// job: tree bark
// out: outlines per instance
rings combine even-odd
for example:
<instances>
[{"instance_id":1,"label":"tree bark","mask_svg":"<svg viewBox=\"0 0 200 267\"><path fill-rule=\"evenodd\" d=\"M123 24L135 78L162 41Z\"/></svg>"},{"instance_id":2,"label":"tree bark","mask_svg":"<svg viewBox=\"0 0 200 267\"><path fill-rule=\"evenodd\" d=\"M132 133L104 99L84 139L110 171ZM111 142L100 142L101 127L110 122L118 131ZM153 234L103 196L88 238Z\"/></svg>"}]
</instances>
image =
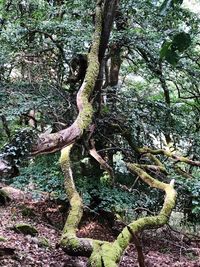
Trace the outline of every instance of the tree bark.
<instances>
[{"instance_id":1,"label":"tree bark","mask_svg":"<svg viewBox=\"0 0 200 267\"><path fill-rule=\"evenodd\" d=\"M7 123L6 116L5 115L1 115L1 119L3 127L4 130L8 138L9 141L11 137L11 133L10 130L8 126L8 121Z\"/></svg>"}]
</instances>

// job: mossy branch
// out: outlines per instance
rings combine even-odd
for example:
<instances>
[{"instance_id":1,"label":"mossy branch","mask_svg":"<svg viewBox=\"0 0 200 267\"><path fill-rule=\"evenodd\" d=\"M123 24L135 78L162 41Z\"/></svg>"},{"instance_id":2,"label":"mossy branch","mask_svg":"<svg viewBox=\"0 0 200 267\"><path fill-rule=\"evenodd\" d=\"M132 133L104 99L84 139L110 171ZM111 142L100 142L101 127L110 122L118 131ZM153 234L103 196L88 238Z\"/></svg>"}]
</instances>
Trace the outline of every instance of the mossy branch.
<instances>
[{"instance_id":1,"label":"mossy branch","mask_svg":"<svg viewBox=\"0 0 200 267\"><path fill-rule=\"evenodd\" d=\"M73 145L71 145L67 147L63 149L62 148L60 162L62 170L64 174L64 182L66 193L68 197L70 204L70 208L69 212L63 231L61 238L60 244L62 248L70 254L74 255L77 253L79 254L81 248L81 252L85 255L90 255L92 248L92 246L89 241L84 243L76 237L76 231L82 217L83 211L83 207L82 200L77 191L74 184L72 172L70 165L70 152Z\"/></svg>"},{"instance_id":2,"label":"mossy branch","mask_svg":"<svg viewBox=\"0 0 200 267\"><path fill-rule=\"evenodd\" d=\"M93 250L94 245L102 244L102 241L97 241L89 239L79 238L76 235L76 231L82 217L83 211L83 207L82 200L76 189L73 179L72 171L70 165L70 152L73 144L61 149L61 155L60 162L63 173L64 173L65 189L70 202L70 208L69 212L63 231L61 238L60 245L68 254L75 255L90 256ZM82 135L84 130L86 130L91 123L92 119L93 111L92 107L89 101L89 97L95 85L99 70L98 53L99 51L100 39L102 28L102 15L101 6L97 3L96 12L95 31L93 37L92 46L88 58L88 67L85 78L81 87L77 95L77 105L79 110L79 114L77 118L71 127L74 132L74 137L78 137ZM63 132L63 138L67 140L67 135L72 133L70 132Z\"/></svg>"},{"instance_id":3,"label":"mossy branch","mask_svg":"<svg viewBox=\"0 0 200 267\"><path fill-rule=\"evenodd\" d=\"M66 193L68 197L70 204L70 208L66 222L61 236L60 245L64 251L65 251L70 255L86 256L89 257L94 249L95 248L105 243L104 241L94 240L87 238L79 238L75 235L77 230L83 214L83 206L82 199L76 189L73 179L72 171L70 165L70 152L73 145L71 145L61 150L60 162L61 166L64 175L64 181Z\"/></svg>"},{"instance_id":4,"label":"mossy branch","mask_svg":"<svg viewBox=\"0 0 200 267\"><path fill-rule=\"evenodd\" d=\"M155 163L155 165L160 166L160 167L165 169L165 166L164 165L156 156L149 153L148 155L147 153L147 157Z\"/></svg>"},{"instance_id":5,"label":"mossy branch","mask_svg":"<svg viewBox=\"0 0 200 267\"><path fill-rule=\"evenodd\" d=\"M140 148L139 150L140 154L144 154L149 153L153 155L160 155L158 154L162 155L166 156L166 157L174 159L177 162L181 162L194 166L200 166L200 161L194 161L190 159L189 159L186 157L180 156L176 154L173 152L167 150L161 149L156 149L156 150L148 148Z\"/></svg>"},{"instance_id":6,"label":"mossy branch","mask_svg":"<svg viewBox=\"0 0 200 267\"><path fill-rule=\"evenodd\" d=\"M155 179L149 175L143 170L136 165L128 163L127 166L131 172L135 173L145 182L150 186L163 190L166 194L164 203L162 208L160 212L157 216L150 216L143 218L141 218L131 223L123 229L117 238L113 243L107 243L102 245L99 251L94 250L90 258L90 264L95 267L98 266L113 267L117 267L121 257L124 251L132 240L133 238L133 234L140 232L145 229L152 228L157 228L162 226L168 222L171 212L175 205L176 196L176 192L174 189L174 180L169 184L164 183L159 181Z\"/></svg>"},{"instance_id":7,"label":"mossy branch","mask_svg":"<svg viewBox=\"0 0 200 267\"><path fill-rule=\"evenodd\" d=\"M182 175L180 176L191 179L195 177L194 176L190 174L185 171L180 167L176 164L175 163L173 167L175 171L178 175Z\"/></svg>"},{"instance_id":8,"label":"mossy branch","mask_svg":"<svg viewBox=\"0 0 200 267\"><path fill-rule=\"evenodd\" d=\"M61 167L64 174L64 184L66 193L70 202L70 207L71 205L70 211L68 215L66 223L63 230L64 233L68 233L75 234L83 214L83 207L82 200L77 191L74 183L73 178L72 171L70 165L70 152L73 145L71 145L61 150L61 154L60 161Z\"/></svg>"},{"instance_id":9,"label":"mossy branch","mask_svg":"<svg viewBox=\"0 0 200 267\"><path fill-rule=\"evenodd\" d=\"M167 174L167 172L165 168L166 167L163 167L155 165L141 164L136 164L136 166L138 166L140 168L151 171L157 172L161 172L165 174Z\"/></svg>"}]
</instances>

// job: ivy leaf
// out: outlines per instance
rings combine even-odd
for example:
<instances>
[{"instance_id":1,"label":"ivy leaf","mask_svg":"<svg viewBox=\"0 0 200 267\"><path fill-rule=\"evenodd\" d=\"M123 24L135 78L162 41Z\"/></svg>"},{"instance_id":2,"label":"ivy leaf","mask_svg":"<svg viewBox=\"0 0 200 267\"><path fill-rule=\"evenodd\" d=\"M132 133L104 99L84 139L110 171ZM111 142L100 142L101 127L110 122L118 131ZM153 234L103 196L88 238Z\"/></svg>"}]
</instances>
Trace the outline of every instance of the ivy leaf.
<instances>
[{"instance_id":1,"label":"ivy leaf","mask_svg":"<svg viewBox=\"0 0 200 267\"><path fill-rule=\"evenodd\" d=\"M179 57L177 53L175 51L173 45L172 47L172 42L166 41L165 41L162 46L160 52L160 58L163 59L164 59L173 66L176 66L177 62L178 64Z\"/></svg>"},{"instance_id":2,"label":"ivy leaf","mask_svg":"<svg viewBox=\"0 0 200 267\"><path fill-rule=\"evenodd\" d=\"M183 52L185 50L190 46L191 42L191 38L189 34L184 32L181 32L177 34L173 37L172 44L172 46L174 50L178 50L179 52Z\"/></svg>"},{"instance_id":3,"label":"ivy leaf","mask_svg":"<svg viewBox=\"0 0 200 267\"><path fill-rule=\"evenodd\" d=\"M167 52L165 58L168 62L169 63L173 66L176 66L177 62L178 64L179 57L177 53L173 50L169 49L171 50L167 50Z\"/></svg>"},{"instance_id":4,"label":"ivy leaf","mask_svg":"<svg viewBox=\"0 0 200 267\"><path fill-rule=\"evenodd\" d=\"M160 52L160 57L161 59L165 58L170 64L174 66L178 63L179 57L177 53L178 50L178 52L182 52L185 50L190 46L191 42L191 38L189 34L184 32L182 32L175 34L172 40L173 41L165 41L162 45Z\"/></svg>"},{"instance_id":5,"label":"ivy leaf","mask_svg":"<svg viewBox=\"0 0 200 267\"><path fill-rule=\"evenodd\" d=\"M160 57L161 59L165 58L169 50L170 50L171 42L167 41L165 41L162 45L160 52Z\"/></svg>"},{"instance_id":6,"label":"ivy leaf","mask_svg":"<svg viewBox=\"0 0 200 267\"><path fill-rule=\"evenodd\" d=\"M180 4L180 6L183 2L183 0L173 0L173 4Z\"/></svg>"}]
</instances>

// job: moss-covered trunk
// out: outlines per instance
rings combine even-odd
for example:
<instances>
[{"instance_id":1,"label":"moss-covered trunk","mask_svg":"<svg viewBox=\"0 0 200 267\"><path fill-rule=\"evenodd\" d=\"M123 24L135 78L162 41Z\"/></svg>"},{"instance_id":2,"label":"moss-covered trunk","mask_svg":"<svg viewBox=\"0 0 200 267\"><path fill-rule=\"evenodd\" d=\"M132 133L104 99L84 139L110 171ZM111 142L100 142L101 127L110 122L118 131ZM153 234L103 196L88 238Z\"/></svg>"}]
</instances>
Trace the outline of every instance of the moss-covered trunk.
<instances>
[{"instance_id":1,"label":"moss-covered trunk","mask_svg":"<svg viewBox=\"0 0 200 267\"><path fill-rule=\"evenodd\" d=\"M76 255L89 257L89 265L95 267L117 267L121 257L126 249L137 233L149 228L157 228L162 226L168 222L172 210L175 204L176 194L174 187L174 181L168 184L158 181L148 174L137 164L126 164L130 171L136 174L146 183L150 186L165 191L166 196L163 207L158 215L141 218L131 223L125 227L114 242L110 242L95 240L87 238L78 238L76 235L77 228L82 217L83 209L82 200L77 191L74 184L73 177L70 165L70 152L73 145L72 145L62 149L60 162L65 178L65 187L71 206L63 231L60 243L61 247L69 254L74 256Z\"/></svg>"},{"instance_id":2,"label":"moss-covered trunk","mask_svg":"<svg viewBox=\"0 0 200 267\"><path fill-rule=\"evenodd\" d=\"M73 179L72 171L70 165L70 152L73 144L61 149L61 155L60 162L64 177L66 193L70 202L70 208L68 216L64 227L63 232L61 239L60 244L65 251L69 254L74 255L78 255L89 256L92 252L95 241L88 239L82 239L76 237L76 231L82 217L83 211L83 207L82 200L75 187ZM92 121L93 110L89 98L91 93L94 88L96 80L98 76L99 70L99 63L98 58L100 42L102 27L102 11L100 1L98 5L97 3L95 18L95 31L93 36L93 40L90 52L88 56L88 67L85 78L81 87L77 95L77 105L79 110L79 114L76 120L73 125L76 125L77 136L81 136L86 129L88 128Z\"/></svg>"},{"instance_id":3,"label":"moss-covered trunk","mask_svg":"<svg viewBox=\"0 0 200 267\"><path fill-rule=\"evenodd\" d=\"M75 235L83 213L83 207L82 200L76 189L73 179L72 171L70 165L70 152L74 142L76 139L71 140L71 144L62 149L60 162L64 174L65 182L65 187L70 203L70 210L62 234L60 244L63 249L70 255L77 255L90 257L89 262L90 266L99 267L108 267L117 266L124 251L132 240L134 234L150 227L159 227L165 224L168 220L171 212L175 204L175 198L176 194L172 184L169 185L158 181L146 173L140 166L133 164L129 164L127 165L130 170L135 173L145 182L151 186L165 191L166 195L163 207L159 215L155 216L142 218L133 222L124 228L115 241L111 243L104 241L94 240L87 238L79 238ZM90 102L89 101L89 97L94 87L99 71L99 66L98 57L102 26L101 0L96 8L96 20L92 46L89 55L89 63L85 78L77 96L77 104L79 111L79 115L74 123L76 131L76 138L81 136L86 129L88 128L92 121L93 110ZM64 132L64 139L68 139L67 138L68 132ZM161 168L161 165L156 167Z\"/></svg>"}]
</instances>

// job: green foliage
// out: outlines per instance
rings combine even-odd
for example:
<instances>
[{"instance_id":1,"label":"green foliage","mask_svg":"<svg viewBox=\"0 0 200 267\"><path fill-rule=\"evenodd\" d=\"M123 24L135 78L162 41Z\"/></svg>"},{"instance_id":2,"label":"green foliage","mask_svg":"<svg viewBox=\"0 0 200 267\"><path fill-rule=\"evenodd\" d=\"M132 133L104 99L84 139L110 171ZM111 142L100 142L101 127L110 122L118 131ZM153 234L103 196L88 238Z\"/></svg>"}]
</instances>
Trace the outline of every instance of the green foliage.
<instances>
[{"instance_id":1,"label":"green foliage","mask_svg":"<svg viewBox=\"0 0 200 267\"><path fill-rule=\"evenodd\" d=\"M165 58L171 65L176 66L179 60L179 54L178 56L177 51L179 52L183 52L190 46L191 42L191 38L189 34L184 32L180 32L180 33L175 34L172 39L172 41L165 41L162 46L160 52L160 57L161 59Z\"/></svg>"},{"instance_id":2,"label":"green foliage","mask_svg":"<svg viewBox=\"0 0 200 267\"><path fill-rule=\"evenodd\" d=\"M10 143L5 145L2 149L2 151L0 155L0 158L10 163L11 166L18 166L20 162L30 154L30 151L35 142L37 135L32 129L24 129L21 131L17 132Z\"/></svg>"},{"instance_id":3,"label":"green foliage","mask_svg":"<svg viewBox=\"0 0 200 267\"><path fill-rule=\"evenodd\" d=\"M191 42L191 38L189 34L184 32L181 32L179 33L174 36L173 35L172 45L174 50L178 50L179 52L183 52L185 50L190 46Z\"/></svg>"},{"instance_id":4,"label":"green foliage","mask_svg":"<svg viewBox=\"0 0 200 267\"><path fill-rule=\"evenodd\" d=\"M186 219L190 222L196 223L196 222L200 220L200 173L198 173L199 177L195 179L179 180L179 187L178 191L179 195L178 202L179 200L178 205L180 205L185 215Z\"/></svg>"},{"instance_id":5,"label":"green foliage","mask_svg":"<svg viewBox=\"0 0 200 267\"><path fill-rule=\"evenodd\" d=\"M136 183L134 189L130 189L126 186L118 187L114 187L110 186L109 178L105 172L100 176L95 178L92 176L90 177L82 176L76 163L76 170L74 174L77 189L82 197L85 205L95 212L106 211L115 213L118 216L125 221L129 222L134 218L142 214L144 208L148 211L157 212L160 208L162 204L159 199L163 200L160 193L153 189L150 189L142 183ZM29 166L21 168L21 175L14 178L11 185L25 191L30 192L36 199L42 197L41 192L48 192L50 197L54 199L67 200L66 193L64 187L64 179L58 162L58 155L49 155L36 158L34 162L31 162ZM121 181L129 180L133 183L133 178L128 176L127 171L124 173L121 172L121 168L117 168L118 172L117 176L121 177Z\"/></svg>"},{"instance_id":6,"label":"green foliage","mask_svg":"<svg viewBox=\"0 0 200 267\"><path fill-rule=\"evenodd\" d=\"M140 215L141 215L143 210L148 214L148 212L153 211L157 212L157 209L159 209L161 204L158 200L160 197L155 190L149 190L145 191L134 189L129 191L128 188L124 189L116 187L105 186L105 184L100 181L100 182L92 180L91 178L81 177L77 180L77 187L83 198L84 204L88 206L92 210L96 212L105 211L111 212L115 214L123 220L129 222Z\"/></svg>"},{"instance_id":7,"label":"green foliage","mask_svg":"<svg viewBox=\"0 0 200 267\"><path fill-rule=\"evenodd\" d=\"M62 200L66 199L66 196L64 188L64 180L63 175L58 164L55 164L55 162L58 162L58 155L50 155L48 156L44 156L36 158L35 162L30 163L30 165L21 169L21 174L13 179L12 185L20 189L33 192L36 198L40 197L40 192L47 192L55 199L62 199Z\"/></svg>"},{"instance_id":8,"label":"green foliage","mask_svg":"<svg viewBox=\"0 0 200 267\"><path fill-rule=\"evenodd\" d=\"M162 44L160 52L160 57L161 59L165 57L170 48L171 44L171 42L170 41L166 41Z\"/></svg>"}]
</instances>

